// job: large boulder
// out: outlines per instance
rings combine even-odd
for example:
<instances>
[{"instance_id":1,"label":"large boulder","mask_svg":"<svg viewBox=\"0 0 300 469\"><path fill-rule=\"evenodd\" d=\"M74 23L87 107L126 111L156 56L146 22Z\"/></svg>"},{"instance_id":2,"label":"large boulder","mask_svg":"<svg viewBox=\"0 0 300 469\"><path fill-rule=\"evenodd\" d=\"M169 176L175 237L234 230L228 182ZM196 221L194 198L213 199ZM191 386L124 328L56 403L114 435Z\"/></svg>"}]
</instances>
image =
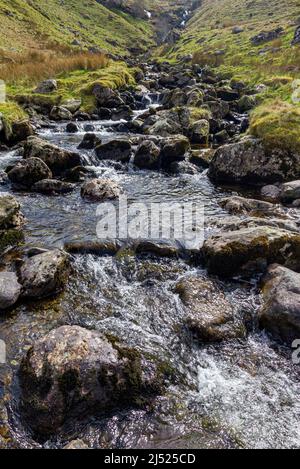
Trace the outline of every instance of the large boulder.
<instances>
[{"instance_id":1,"label":"large boulder","mask_svg":"<svg viewBox=\"0 0 300 469\"><path fill-rule=\"evenodd\" d=\"M263 284L263 297L264 303L259 314L260 325L272 333L275 338L283 340L290 346L293 341L300 338L300 274L279 265L271 265L269 268Z\"/></svg>"},{"instance_id":2,"label":"large boulder","mask_svg":"<svg viewBox=\"0 0 300 469\"><path fill-rule=\"evenodd\" d=\"M264 271L268 265L274 262L291 267L300 266L300 234L282 229L278 229L267 226L260 226L258 227L246 228L234 231L226 232L221 232L207 239L204 243L202 250L204 260L210 273L226 277L242 273L245 274L253 273L253 271Z\"/></svg>"},{"instance_id":3,"label":"large boulder","mask_svg":"<svg viewBox=\"0 0 300 469\"><path fill-rule=\"evenodd\" d=\"M149 122L145 122L144 126L146 133L153 135L158 135L163 137L167 137L173 135L180 134L184 134L188 132L190 125L190 110L186 107L180 107L169 110L165 110L157 112L155 116L151 116Z\"/></svg>"},{"instance_id":4,"label":"large boulder","mask_svg":"<svg viewBox=\"0 0 300 469\"><path fill-rule=\"evenodd\" d=\"M43 338L35 342L22 362L19 373L22 396L22 413L28 423L37 434L46 436L58 432L68 418L84 418L91 414L108 414L116 408L132 406L143 406L155 395L163 392L167 374L166 367L156 359L144 356L138 351L128 348L116 340L109 340L99 332L88 330L78 326L63 326L52 331Z\"/></svg>"},{"instance_id":5,"label":"large boulder","mask_svg":"<svg viewBox=\"0 0 300 469\"><path fill-rule=\"evenodd\" d=\"M134 163L138 168L143 169L159 169L160 163L160 148L153 142L149 140L144 140L138 147L134 159Z\"/></svg>"},{"instance_id":6,"label":"large boulder","mask_svg":"<svg viewBox=\"0 0 300 469\"><path fill-rule=\"evenodd\" d=\"M13 184L21 188L30 188L37 182L44 179L52 179L52 173L49 167L39 158L34 157L22 160L15 165L8 173L8 177Z\"/></svg>"},{"instance_id":7,"label":"large boulder","mask_svg":"<svg viewBox=\"0 0 300 469\"><path fill-rule=\"evenodd\" d=\"M21 286L18 281L17 275L13 272L9 272L3 271L5 272L0 272L0 311L11 307L17 302L19 297L21 293Z\"/></svg>"},{"instance_id":8,"label":"large boulder","mask_svg":"<svg viewBox=\"0 0 300 469\"><path fill-rule=\"evenodd\" d=\"M22 119L24 120L17 121L12 124L11 131L11 135L9 141L10 144L21 142L25 140L34 134L33 128L28 119Z\"/></svg>"},{"instance_id":9,"label":"large boulder","mask_svg":"<svg viewBox=\"0 0 300 469\"><path fill-rule=\"evenodd\" d=\"M28 138L24 148L24 158L39 158L50 168L54 175L61 175L65 171L75 167L80 166L82 162L79 154L62 149L52 144L37 137Z\"/></svg>"},{"instance_id":10,"label":"large boulder","mask_svg":"<svg viewBox=\"0 0 300 469\"><path fill-rule=\"evenodd\" d=\"M131 144L128 140L112 140L110 142L96 146L95 150L97 157L101 160L111 160L118 161L124 163L130 162L129 161L132 153Z\"/></svg>"},{"instance_id":11,"label":"large boulder","mask_svg":"<svg viewBox=\"0 0 300 469\"><path fill-rule=\"evenodd\" d=\"M271 183L274 182L291 180L300 175L300 155L290 153L281 149L275 148L267 150L259 139L249 137L245 137L239 142L222 146L216 152L211 162L209 173L211 178L220 182L255 184Z\"/></svg>"},{"instance_id":12,"label":"large boulder","mask_svg":"<svg viewBox=\"0 0 300 469\"><path fill-rule=\"evenodd\" d=\"M55 250L47 251L26 259L20 270L20 281L23 287L23 296L33 298L43 298L54 294L60 291L64 286L68 278L69 270L69 261L68 254L56 248Z\"/></svg>"},{"instance_id":13,"label":"large boulder","mask_svg":"<svg viewBox=\"0 0 300 469\"><path fill-rule=\"evenodd\" d=\"M190 330L195 333L201 342L219 342L225 340L245 336L245 328L240 320L235 319L235 313L232 304L226 296L217 282L203 277L191 277L182 280L175 286L175 292L178 293L181 300L187 309L187 315L185 321Z\"/></svg>"},{"instance_id":14,"label":"large boulder","mask_svg":"<svg viewBox=\"0 0 300 469\"><path fill-rule=\"evenodd\" d=\"M115 181L108 179L93 179L88 181L82 186L81 190L81 194L82 198L92 202L101 202L106 200L110 200L117 199L120 195L121 191L119 186Z\"/></svg>"},{"instance_id":15,"label":"large boulder","mask_svg":"<svg viewBox=\"0 0 300 469\"><path fill-rule=\"evenodd\" d=\"M92 133L86 133L83 138L83 139L80 144L79 143L78 149L88 150L92 150L93 149L97 146L101 145L101 140L96 134Z\"/></svg>"}]
</instances>

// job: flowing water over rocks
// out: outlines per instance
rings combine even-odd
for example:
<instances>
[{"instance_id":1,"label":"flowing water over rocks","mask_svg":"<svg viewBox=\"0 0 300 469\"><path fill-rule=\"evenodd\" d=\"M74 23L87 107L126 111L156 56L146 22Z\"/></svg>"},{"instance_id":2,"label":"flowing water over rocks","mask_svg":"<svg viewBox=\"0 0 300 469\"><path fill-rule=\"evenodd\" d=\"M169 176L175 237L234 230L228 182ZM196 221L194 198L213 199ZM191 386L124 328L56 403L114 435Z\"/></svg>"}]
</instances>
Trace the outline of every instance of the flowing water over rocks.
<instances>
[{"instance_id":1,"label":"flowing water over rocks","mask_svg":"<svg viewBox=\"0 0 300 469\"><path fill-rule=\"evenodd\" d=\"M7 364L0 367L1 403L0 412L0 445L16 448L60 448L79 438L90 448L300 448L299 416L300 410L299 366L292 363L291 349L279 344L258 328L258 314L262 304L257 273L251 277L222 280L209 276L203 265L191 257L160 257L152 253L136 255L131 249L125 249L112 256L92 253L71 254L72 271L68 277L66 289L54 298L19 301L13 309L0 315L0 338L5 341L7 348ZM78 326L101 333L113 341L117 340L138 351L152 356L164 363L170 373L166 392L155 397L144 406L130 405L114 408L110 412L96 411L78 419L72 415L57 432L48 436L33 432L20 410L21 391L18 372L21 361L27 351L50 331L65 325ZM166 202L171 204L193 201L205 206L205 237L219 230L222 225L239 224L248 217L243 212L231 217L222 205L222 199L229 196L259 197L259 190L220 187L212 183L204 166L177 173L153 170L140 170L131 163L98 159L93 149L77 150L86 132L86 122L76 122L77 132L66 132L66 121L39 130L39 137L66 150L79 153L85 167L93 176L112 180L119 186L130 202ZM33 257L41 249L62 248L68 244L96 242L96 206L80 197L81 183L75 181L76 189L66 194L44 195L15 188L13 194L20 203L26 222L24 228L25 248ZM186 298L195 300L195 305L184 302L178 284L193 289L193 283L206 295L206 304L220 305L221 323L223 306L233 325L243 324L242 333L230 335L228 340L205 343L186 319L191 313L197 317L201 295L194 291L188 292ZM139 133L122 132L122 126L129 127L127 121L92 121L89 128L104 144L113 140L130 139L134 148L141 142ZM18 150L0 153L0 169L5 169L22 159ZM297 215L294 208L281 208L288 220L297 224ZM149 68L148 79L173 80ZM18 260L18 250L7 256L2 268ZM136 111L133 119L138 120L147 109ZM12 193L10 185L5 182L2 191ZM147 93L144 102L152 101ZM202 151L200 144L192 150Z\"/></svg>"}]
</instances>

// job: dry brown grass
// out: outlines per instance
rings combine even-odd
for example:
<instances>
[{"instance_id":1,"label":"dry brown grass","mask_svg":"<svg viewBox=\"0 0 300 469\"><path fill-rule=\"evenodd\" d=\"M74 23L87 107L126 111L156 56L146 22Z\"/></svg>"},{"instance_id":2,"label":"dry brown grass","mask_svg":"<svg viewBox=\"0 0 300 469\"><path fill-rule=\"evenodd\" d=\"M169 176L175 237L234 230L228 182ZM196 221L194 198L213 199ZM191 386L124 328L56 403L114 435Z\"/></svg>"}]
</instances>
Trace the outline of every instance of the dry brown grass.
<instances>
[{"instance_id":1,"label":"dry brown grass","mask_svg":"<svg viewBox=\"0 0 300 469\"><path fill-rule=\"evenodd\" d=\"M21 82L24 84L32 85L44 79L54 77L63 72L71 72L75 70L87 70L91 71L103 68L108 65L109 60L105 54L101 53L94 54L86 52L75 53L64 51L32 51L25 54L10 53L9 56L5 53L0 53L0 78L9 84L16 84Z\"/></svg>"},{"instance_id":2,"label":"dry brown grass","mask_svg":"<svg viewBox=\"0 0 300 469\"><path fill-rule=\"evenodd\" d=\"M224 55L217 55L215 52L211 52L199 50L200 51L195 52L193 56L193 64L196 64L202 66L209 65L213 67L218 67L224 63Z\"/></svg>"}]
</instances>

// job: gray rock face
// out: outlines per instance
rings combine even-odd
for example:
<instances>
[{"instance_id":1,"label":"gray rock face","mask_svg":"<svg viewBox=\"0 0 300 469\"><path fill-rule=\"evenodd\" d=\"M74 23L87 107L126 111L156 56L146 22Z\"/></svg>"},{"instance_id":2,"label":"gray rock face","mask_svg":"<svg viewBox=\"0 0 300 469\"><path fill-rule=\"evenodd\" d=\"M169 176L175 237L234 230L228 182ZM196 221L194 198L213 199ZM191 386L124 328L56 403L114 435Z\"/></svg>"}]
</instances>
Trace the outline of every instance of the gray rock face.
<instances>
[{"instance_id":1,"label":"gray rock face","mask_svg":"<svg viewBox=\"0 0 300 469\"><path fill-rule=\"evenodd\" d=\"M263 272L268 265L275 262L289 267L300 266L300 234L285 230L264 226L259 227L246 228L235 231L219 233L206 240L203 246L202 251L205 262L210 273L226 277L242 273L247 275L257 271Z\"/></svg>"},{"instance_id":2,"label":"gray rock face","mask_svg":"<svg viewBox=\"0 0 300 469\"><path fill-rule=\"evenodd\" d=\"M129 162L131 155L132 150L130 142L127 140L114 140L107 143L96 146L95 150L97 157L101 160L108 160L106 159L117 161L124 163Z\"/></svg>"},{"instance_id":3,"label":"gray rock face","mask_svg":"<svg viewBox=\"0 0 300 469\"><path fill-rule=\"evenodd\" d=\"M281 189L280 186L274 185L265 185L267 186L263 186L261 190L261 196L268 200L270 202L279 202L280 198Z\"/></svg>"},{"instance_id":4,"label":"gray rock face","mask_svg":"<svg viewBox=\"0 0 300 469\"><path fill-rule=\"evenodd\" d=\"M258 184L287 181L300 175L300 155L292 154L275 148L267 152L260 140L248 137L241 140L240 142L222 146L216 152L212 160L209 173L211 178L217 181L224 182L254 184Z\"/></svg>"},{"instance_id":5,"label":"gray rock face","mask_svg":"<svg viewBox=\"0 0 300 469\"><path fill-rule=\"evenodd\" d=\"M0 229L6 229L19 227L23 222L23 217L20 212L20 205L16 198L6 193L0 193Z\"/></svg>"},{"instance_id":6,"label":"gray rock face","mask_svg":"<svg viewBox=\"0 0 300 469\"><path fill-rule=\"evenodd\" d=\"M25 297L36 298L43 298L61 291L67 280L69 271L69 261L67 253L57 249L40 254L36 255L26 260L20 270L20 278L23 288L23 294Z\"/></svg>"},{"instance_id":7,"label":"gray rock face","mask_svg":"<svg viewBox=\"0 0 300 469\"><path fill-rule=\"evenodd\" d=\"M70 193L71 192L75 189L75 185L71 183L66 182L53 179L44 179L32 185L32 190L37 192L40 193L49 195L62 194Z\"/></svg>"},{"instance_id":8,"label":"gray rock face","mask_svg":"<svg viewBox=\"0 0 300 469\"><path fill-rule=\"evenodd\" d=\"M192 277L181 281L176 285L175 290L184 304L188 308L188 313L185 321L187 325L197 336L201 342L216 342L245 336L245 328L241 321L235 319L233 307L216 281L212 281L206 278Z\"/></svg>"},{"instance_id":9,"label":"gray rock face","mask_svg":"<svg viewBox=\"0 0 300 469\"><path fill-rule=\"evenodd\" d=\"M18 281L17 275L13 272L0 272L0 310L4 310L13 306L17 301L21 293L21 286Z\"/></svg>"},{"instance_id":10,"label":"gray rock face","mask_svg":"<svg viewBox=\"0 0 300 469\"><path fill-rule=\"evenodd\" d=\"M184 134L188 131L190 124L190 113L187 107L180 107L175 109L159 111L155 116L151 116L149 126L146 120L145 125L147 132L151 135L158 135L163 137L167 137L173 135L180 134ZM154 122L152 121L153 117L154 117Z\"/></svg>"},{"instance_id":11,"label":"gray rock face","mask_svg":"<svg viewBox=\"0 0 300 469\"><path fill-rule=\"evenodd\" d=\"M35 157L33 158L39 158L50 168L54 175L61 175L65 171L81 165L82 161L80 155L77 153L67 151L49 143L37 137L31 137L27 139L24 150L24 159Z\"/></svg>"},{"instance_id":12,"label":"gray rock face","mask_svg":"<svg viewBox=\"0 0 300 469\"><path fill-rule=\"evenodd\" d=\"M270 31L263 31L257 35L253 36L251 39L252 44L257 45L263 44L263 43L271 41L279 37L284 33L284 29L281 27L279 27L275 29Z\"/></svg>"},{"instance_id":13,"label":"gray rock face","mask_svg":"<svg viewBox=\"0 0 300 469\"><path fill-rule=\"evenodd\" d=\"M271 265L264 280L263 293L264 304L260 312L259 317L261 326L271 332L275 338L279 339L285 342L289 345L296 339L300 339L300 274L279 265Z\"/></svg>"},{"instance_id":14,"label":"gray rock face","mask_svg":"<svg viewBox=\"0 0 300 469\"><path fill-rule=\"evenodd\" d=\"M65 101L62 104L63 107L73 114L74 113L78 111L79 111L80 108L82 103L81 99L69 99Z\"/></svg>"},{"instance_id":15,"label":"gray rock face","mask_svg":"<svg viewBox=\"0 0 300 469\"><path fill-rule=\"evenodd\" d=\"M34 93L39 94L47 94L57 90L57 81L53 79L47 79L49 80L42 81L37 87L34 91Z\"/></svg>"},{"instance_id":16,"label":"gray rock face","mask_svg":"<svg viewBox=\"0 0 300 469\"><path fill-rule=\"evenodd\" d=\"M280 198L283 202L290 203L294 201L295 200L300 199L300 180L296 180L298 181L294 181L286 183L281 185Z\"/></svg>"},{"instance_id":17,"label":"gray rock face","mask_svg":"<svg viewBox=\"0 0 300 469\"><path fill-rule=\"evenodd\" d=\"M267 202L259 200L254 199L250 199L237 196L230 196L232 197L222 199L220 202L220 205L231 214L248 214L255 217L274 216L284 216L284 212L280 206Z\"/></svg>"},{"instance_id":18,"label":"gray rock face","mask_svg":"<svg viewBox=\"0 0 300 469\"><path fill-rule=\"evenodd\" d=\"M50 114L50 118L59 121L64 120L68 120L72 119L72 114L66 107L60 106L54 106L51 110Z\"/></svg>"},{"instance_id":19,"label":"gray rock face","mask_svg":"<svg viewBox=\"0 0 300 469\"><path fill-rule=\"evenodd\" d=\"M134 163L138 168L145 169L158 169L160 165L160 148L151 141L147 140L142 142L137 149L134 159Z\"/></svg>"},{"instance_id":20,"label":"gray rock face","mask_svg":"<svg viewBox=\"0 0 300 469\"><path fill-rule=\"evenodd\" d=\"M19 162L8 172L8 176L11 182L17 186L24 188L30 188L36 183L41 180L46 179L52 179L52 173L48 166L39 158L35 157L32 157Z\"/></svg>"},{"instance_id":21,"label":"gray rock face","mask_svg":"<svg viewBox=\"0 0 300 469\"><path fill-rule=\"evenodd\" d=\"M294 45L299 44L300 42L300 27L299 25L296 29L293 40L291 44Z\"/></svg>"},{"instance_id":22,"label":"gray rock face","mask_svg":"<svg viewBox=\"0 0 300 469\"><path fill-rule=\"evenodd\" d=\"M121 192L120 188L115 181L108 179L94 179L89 181L88 181L82 186L81 190L81 194L82 198L86 199L92 202L99 202L107 200L111 200L115 199L119 197Z\"/></svg>"},{"instance_id":23,"label":"gray rock face","mask_svg":"<svg viewBox=\"0 0 300 469\"><path fill-rule=\"evenodd\" d=\"M164 392L164 372L157 362L143 356L138 352L127 347L115 341L111 343L101 333L76 326L64 326L50 332L47 336L35 343L22 362L19 373L22 392L22 403L24 417L34 430L40 434L47 435L57 432L69 417L76 418L85 417L91 413L106 413L121 405L140 405L150 399L152 395Z\"/></svg>"}]
</instances>

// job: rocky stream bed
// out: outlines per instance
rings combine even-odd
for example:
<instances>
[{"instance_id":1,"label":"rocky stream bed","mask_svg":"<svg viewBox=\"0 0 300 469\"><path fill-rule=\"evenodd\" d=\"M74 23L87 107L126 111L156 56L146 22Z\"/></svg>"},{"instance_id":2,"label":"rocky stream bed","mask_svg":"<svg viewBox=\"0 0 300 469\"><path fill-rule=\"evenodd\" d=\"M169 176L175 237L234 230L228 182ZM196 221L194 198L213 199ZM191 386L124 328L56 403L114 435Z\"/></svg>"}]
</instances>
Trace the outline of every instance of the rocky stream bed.
<instances>
[{"instance_id":1,"label":"rocky stream bed","mask_svg":"<svg viewBox=\"0 0 300 469\"><path fill-rule=\"evenodd\" d=\"M261 142L246 135L249 109L255 104L259 90L248 89L241 83L221 81L210 70L179 66L143 64L138 89L118 92L98 87L93 90L99 105L92 115L82 114L75 102L51 110L50 115L38 106L27 105L32 117L32 127L19 129L27 138L26 142L0 152L1 186L0 209L1 236L0 307L0 337L7 347L6 364L0 365L0 446L4 448L63 448L67 446L104 448L300 448L299 366L292 362L292 341L300 337L300 248L299 219L300 181L289 182L299 174L299 162L295 156L264 148ZM102 243L96 238L97 204L107 200L117 202L122 192L130 202L163 202L171 205L192 201L205 207L205 244L191 251L175 241L111 240Z\"/></svg>"}]
</instances>

